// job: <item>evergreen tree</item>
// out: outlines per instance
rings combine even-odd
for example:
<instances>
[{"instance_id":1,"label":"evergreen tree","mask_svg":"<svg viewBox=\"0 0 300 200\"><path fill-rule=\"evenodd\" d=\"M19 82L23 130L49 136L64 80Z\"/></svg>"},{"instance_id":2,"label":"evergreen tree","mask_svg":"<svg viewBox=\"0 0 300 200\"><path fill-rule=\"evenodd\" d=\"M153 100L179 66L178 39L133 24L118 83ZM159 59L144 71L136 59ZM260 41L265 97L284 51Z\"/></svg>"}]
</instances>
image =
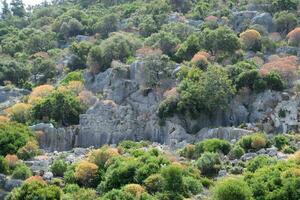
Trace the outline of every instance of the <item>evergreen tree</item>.
<instances>
[{"instance_id":1,"label":"evergreen tree","mask_svg":"<svg viewBox=\"0 0 300 200\"><path fill-rule=\"evenodd\" d=\"M22 0L12 0L11 5L11 10L14 16L23 17L24 17L26 13L23 2Z\"/></svg>"},{"instance_id":2,"label":"evergreen tree","mask_svg":"<svg viewBox=\"0 0 300 200\"><path fill-rule=\"evenodd\" d=\"M11 15L11 10L10 12L8 4L6 0L3 0L2 3L2 19L4 19Z\"/></svg>"}]
</instances>

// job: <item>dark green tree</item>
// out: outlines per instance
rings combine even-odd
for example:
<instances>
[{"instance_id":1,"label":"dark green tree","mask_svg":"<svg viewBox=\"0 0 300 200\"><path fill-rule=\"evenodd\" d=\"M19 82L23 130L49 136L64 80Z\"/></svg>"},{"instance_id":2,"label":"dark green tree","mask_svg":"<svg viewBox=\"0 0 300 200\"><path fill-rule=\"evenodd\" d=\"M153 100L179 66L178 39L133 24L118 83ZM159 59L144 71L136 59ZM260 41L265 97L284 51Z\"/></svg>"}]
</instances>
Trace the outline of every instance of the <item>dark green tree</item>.
<instances>
[{"instance_id":1,"label":"dark green tree","mask_svg":"<svg viewBox=\"0 0 300 200\"><path fill-rule=\"evenodd\" d=\"M14 16L23 17L26 15L26 10L25 12L24 4L22 0L12 0L11 5L11 10Z\"/></svg>"},{"instance_id":2,"label":"dark green tree","mask_svg":"<svg viewBox=\"0 0 300 200\"><path fill-rule=\"evenodd\" d=\"M80 123L79 122L79 115L83 113L85 109L84 108L76 98L71 94L65 92L55 91L37 104L33 107L33 117L37 120L44 120L48 118L48 120L53 120L57 122L59 124L65 126L71 125Z\"/></svg>"},{"instance_id":3,"label":"dark green tree","mask_svg":"<svg viewBox=\"0 0 300 200\"><path fill-rule=\"evenodd\" d=\"M7 17L11 16L11 12L9 8L9 6L6 0L3 0L2 3L2 19L6 19Z\"/></svg>"}]
</instances>

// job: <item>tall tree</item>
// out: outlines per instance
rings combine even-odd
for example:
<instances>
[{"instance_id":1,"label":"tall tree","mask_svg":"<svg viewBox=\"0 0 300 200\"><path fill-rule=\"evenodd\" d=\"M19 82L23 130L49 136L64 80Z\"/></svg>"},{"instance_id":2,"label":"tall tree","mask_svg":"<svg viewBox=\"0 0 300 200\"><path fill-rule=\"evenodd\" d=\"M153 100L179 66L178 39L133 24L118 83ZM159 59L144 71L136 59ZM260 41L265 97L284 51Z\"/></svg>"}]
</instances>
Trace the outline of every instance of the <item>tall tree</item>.
<instances>
[{"instance_id":1,"label":"tall tree","mask_svg":"<svg viewBox=\"0 0 300 200\"><path fill-rule=\"evenodd\" d=\"M12 11L14 16L23 17L25 16L26 12L24 6L24 4L22 0L12 0L11 5L11 11Z\"/></svg>"},{"instance_id":2,"label":"tall tree","mask_svg":"<svg viewBox=\"0 0 300 200\"><path fill-rule=\"evenodd\" d=\"M11 15L11 12L9 8L8 4L6 0L3 0L2 3L2 19L4 19Z\"/></svg>"}]
</instances>

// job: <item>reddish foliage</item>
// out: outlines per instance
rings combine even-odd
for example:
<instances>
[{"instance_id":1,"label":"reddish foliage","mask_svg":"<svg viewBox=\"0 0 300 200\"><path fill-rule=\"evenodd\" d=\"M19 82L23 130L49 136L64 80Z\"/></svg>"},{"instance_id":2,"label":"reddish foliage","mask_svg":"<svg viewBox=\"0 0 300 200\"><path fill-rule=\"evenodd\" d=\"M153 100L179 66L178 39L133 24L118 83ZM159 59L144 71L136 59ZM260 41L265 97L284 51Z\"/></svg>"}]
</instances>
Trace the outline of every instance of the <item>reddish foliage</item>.
<instances>
[{"instance_id":1,"label":"reddish foliage","mask_svg":"<svg viewBox=\"0 0 300 200\"><path fill-rule=\"evenodd\" d=\"M42 184L46 184L46 183L41 176L32 176L25 180L25 184L26 183L38 182Z\"/></svg>"},{"instance_id":2,"label":"reddish foliage","mask_svg":"<svg viewBox=\"0 0 300 200\"><path fill-rule=\"evenodd\" d=\"M160 55L162 55L162 51L159 49L155 49L148 47L144 47L139 49L136 51L136 56L139 57L143 58L147 56Z\"/></svg>"},{"instance_id":3,"label":"reddish foliage","mask_svg":"<svg viewBox=\"0 0 300 200\"><path fill-rule=\"evenodd\" d=\"M300 46L300 27L299 27L297 28L296 28L289 33L288 34L287 36L289 44L295 46Z\"/></svg>"},{"instance_id":4,"label":"reddish foliage","mask_svg":"<svg viewBox=\"0 0 300 200\"><path fill-rule=\"evenodd\" d=\"M5 159L8 163L9 167L11 168L15 167L19 159L18 158L16 155L12 155L8 154L9 155L6 155Z\"/></svg>"},{"instance_id":5,"label":"reddish foliage","mask_svg":"<svg viewBox=\"0 0 300 200\"><path fill-rule=\"evenodd\" d=\"M279 58L269 62L262 66L260 70L260 74L264 76L268 74L269 72L274 71L275 71L281 74L284 79L289 80L295 79L297 75L298 67L298 58L295 56L286 56L288 57Z\"/></svg>"}]
</instances>

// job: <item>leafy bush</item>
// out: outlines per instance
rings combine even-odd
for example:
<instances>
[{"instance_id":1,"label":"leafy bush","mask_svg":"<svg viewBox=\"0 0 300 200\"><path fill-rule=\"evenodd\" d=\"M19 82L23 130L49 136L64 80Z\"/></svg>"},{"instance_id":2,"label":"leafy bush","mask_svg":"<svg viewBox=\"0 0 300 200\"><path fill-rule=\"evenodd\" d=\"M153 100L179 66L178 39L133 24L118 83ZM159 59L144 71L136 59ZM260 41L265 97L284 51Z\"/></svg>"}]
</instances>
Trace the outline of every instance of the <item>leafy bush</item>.
<instances>
[{"instance_id":1,"label":"leafy bush","mask_svg":"<svg viewBox=\"0 0 300 200\"><path fill-rule=\"evenodd\" d=\"M33 158L33 157L38 155L40 152L39 147L36 141L32 140L31 140L27 142L25 146L24 146L18 150L17 155L20 159L27 160Z\"/></svg>"},{"instance_id":2,"label":"leafy bush","mask_svg":"<svg viewBox=\"0 0 300 200\"><path fill-rule=\"evenodd\" d=\"M92 186L97 182L97 178L98 166L92 163L86 161L82 161L76 166L75 171L75 175L76 179L81 185L88 186Z\"/></svg>"},{"instance_id":3,"label":"leafy bush","mask_svg":"<svg viewBox=\"0 0 300 200\"><path fill-rule=\"evenodd\" d=\"M74 71L69 73L61 80L60 84L62 85L66 85L73 81L78 81L83 82L83 76L82 71Z\"/></svg>"},{"instance_id":4,"label":"leafy bush","mask_svg":"<svg viewBox=\"0 0 300 200\"><path fill-rule=\"evenodd\" d=\"M227 178L220 181L219 180L213 190L213 200L229 200L227 199L234 200L252 200L252 195L251 190L249 187L243 180L235 178Z\"/></svg>"},{"instance_id":5,"label":"leafy bush","mask_svg":"<svg viewBox=\"0 0 300 200\"><path fill-rule=\"evenodd\" d=\"M265 147L270 143L267 142L269 142L264 134L260 133L255 133L255 134L243 136L237 143L237 145L239 145L246 151L247 151L251 149L258 150Z\"/></svg>"},{"instance_id":6,"label":"leafy bush","mask_svg":"<svg viewBox=\"0 0 300 200\"><path fill-rule=\"evenodd\" d=\"M33 112L33 117L38 120L53 120L57 122L59 124L67 126L68 125L78 124L79 122L79 115L84 112L84 107L80 103L73 95L67 92L65 92L55 91L39 102L35 105L34 106L32 110Z\"/></svg>"},{"instance_id":7,"label":"leafy bush","mask_svg":"<svg viewBox=\"0 0 300 200\"><path fill-rule=\"evenodd\" d=\"M12 174L12 178L17 179L25 180L26 179L32 176L32 174L31 169L24 164L19 164L21 165L17 165L15 169L14 169Z\"/></svg>"},{"instance_id":8,"label":"leafy bush","mask_svg":"<svg viewBox=\"0 0 300 200\"><path fill-rule=\"evenodd\" d=\"M50 94L54 91L54 87L51 85L47 85L48 84L44 85L41 85L34 88L33 89L31 93L28 98L28 103L31 104L35 104L40 101L44 98Z\"/></svg>"},{"instance_id":9,"label":"leafy bush","mask_svg":"<svg viewBox=\"0 0 300 200\"><path fill-rule=\"evenodd\" d=\"M221 152L226 155L230 152L231 146L229 142L227 141L215 138L211 139L207 139L196 144L195 150L196 152L197 157L199 157L202 153L207 152L212 152L216 153Z\"/></svg>"},{"instance_id":10,"label":"leafy bush","mask_svg":"<svg viewBox=\"0 0 300 200\"><path fill-rule=\"evenodd\" d=\"M171 57L172 57L176 50L177 45L181 42L180 41L177 37L174 37L171 33L162 31L161 32L152 34L145 42L146 45L149 46L153 48L157 48L161 49L163 53Z\"/></svg>"},{"instance_id":11,"label":"leafy bush","mask_svg":"<svg viewBox=\"0 0 300 200\"><path fill-rule=\"evenodd\" d=\"M98 33L102 36L100 37L107 38L109 35L109 33L114 32L117 30L118 16L115 14L108 14L101 18L99 22L97 22L94 26L94 32L96 33Z\"/></svg>"},{"instance_id":12,"label":"leafy bush","mask_svg":"<svg viewBox=\"0 0 300 200\"><path fill-rule=\"evenodd\" d=\"M256 170L265 166L268 166L272 164L276 163L276 160L267 156L263 155L260 155L256 157L247 162L246 166L247 170L251 172L255 172Z\"/></svg>"},{"instance_id":13,"label":"leafy bush","mask_svg":"<svg viewBox=\"0 0 300 200\"><path fill-rule=\"evenodd\" d=\"M67 169L65 173L64 174L64 181L69 184L74 184L76 181L75 171L75 167L74 165L71 165L67 166Z\"/></svg>"},{"instance_id":14,"label":"leafy bush","mask_svg":"<svg viewBox=\"0 0 300 200\"><path fill-rule=\"evenodd\" d=\"M288 33L287 38L288 36L288 43L293 46L299 47L300 45L300 28L295 28L295 29Z\"/></svg>"},{"instance_id":15,"label":"leafy bush","mask_svg":"<svg viewBox=\"0 0 300 200\"><path fill-rule=\"evenodd\" d=\"M207 175L209 176L213 175L217 173L221 165L221 162L218 154L216 153L206 152L201 155L201 156L196 162L198 168L201 172L203 175Z\"/></svg>"},{"instance_id":16,"label":"leafy bush","mask_svg":"<svg viewBox=\"0 0 300 200\"><path fill-rule=\"evenodd\" d=\"M284 161L280 161L274 164L267 165L257 170L253 173L246 173L245 180L251 188L253 192L254 199L285 199L283 198L289 199L296 200L300 194L299 195L299 191L295 190L299 184L300 178L296 176L291 173L291 169L295 168L296 163Z\"/></svg>"},{"instance_id":17,"label":"leafy bush","mask_svg":"<svg viewBox=\"0 0 300 200\"><path fill-rule=\"evenodd\" d=\"M240 48L240 43L238 38L234 32L230 28L221 26L214 30L209 29L207 28L203 30L202 34L201 45L204 49L208 50L211 54L211 55L215 55L221 53L233 53Z\"/></svg>"},{"instance_id":18,"label":"leafy bush","mask_svg":"<svg viewBox=\"0 0 300 200\"><path fill-rule=\"evenodd\" d=\"M6 109L6 111L8 114L11 120L15 121L19 123L25 123L29 121L30 117L30 111L32 107L30 104L22 103L17 103L10 107L11 108Z\"/></svg>"},{"instance_id":19,"label":"leafy bush","mask_svg":"<svg viewBox=\"0 0 300 200\"><path fill-rule=\"evenodd\" d=\"M146 188L149 193L153 194L158 192L162 192L165 187L165 180L162 176L161 174L152 174L154 175L150 175L144 182Z\"/></svg>"},{"instance_id":20,"label":"leafy bush","mask_svg":"<svg viewBox=\"0 0 300 200\"><path fill-rule=\"evenodd\" d=\"M145 190L141 185L137 184L129 184L125 185L122 189L123 190L127 193L129 193L135 197L135 198L139 199L141 197L142 193L144 193Z\"/></svg>"},{"instance_id":21,"label":"leafy bush","mask_svg":"<svg viewBox=\"0 0 300 200\"><path fill-rule=\"evenodd\" d=\"M8 174L9 166L7 160L2 156L0 156L0 173L6 174L7 172Z\"/></svg>"},{"instance_id":22,"label":"leafy bush","mask_svg":"<svg viewBox=\"0 0 300 200\"><path fill-rule=\"evenodd\" d=\"M193 159L195 156L196 146L192 144L189 144L187 145L179 152L181 156L185 157L189 159Z\"/></svg>"},{"instance_id":23,"label":"leafy bush","mask_svg":"<svg viewBox=\"0 0 300 200\"><path fill-rule=\"evenodd\" d=\"M112 189L114 190L112 190L107 193L102 197L101 196L100 200L115 200L113 199L118 200L135 200L134 196L131 194L122 190Z\"/></svg>"},{"instance_id":24,"label":"leafy bush","mask_svg":"<svg viewBox=\"0 0 300 200\"><path fill-rule=\"evenodd\" d=\"M231 150L229 153L229 157L232 159L238 159L245 154L245 150L239 145L235 145Z\"/></svg>"},{"instance_id":25,"label":"leafy bush","mask_svg":"<svg viewBox=\"0 0 300 200\"><path fill-rule=\"evenodd\" d=\"M0 123L0 155L15 154L21 147L25 146L27 142L31 139L32 135L32 133L29 128L24 125L12 122L8 122L10 123Z\"/></svg>"},{"instance_id":26,"label":"leafy bush","mask_svg":"<svg viewBox=\"0 0 300 200\"><path fill-rule=\"evenodd\" d=\"M282 135L278 135L274 137L274 143L275 147L276 147L280 150L282 150L284 146L288 145L289 144L289 140L286 136Z\"/></svg>"},{"instance_id":27,"label":"leafy bush","mask_svg":"<svg viewBox=\"0 0 300 200\"><path fill-rule=\"evenodd\" d=\"M273 90L275 90L280 91L284 89L285 85L284 81L280 75L279 73L274 71L275 72L271 72L264 77L264 79L266 82L267 87Z\"/></svg>"},{"instance_id":28,"label":"leafy bush","mask_svg":"<svg viewBox=\"0 0 300 200\"><path fill-rule=\"evenodd\" d=\"M105 174L105 178L104 179L98 187L97 190L101 193L106 192L110 190L115 188L119 188L127 184L136 182L134 178L137 170L139 167L139 163L135 160L129 159L127 159L122 162L117 162L110 166L107 170Z\"/></svg>"},{"instance_id":29,"label":"leafy bush","mask_svg":"<svg viewBox=\"0 0 300 200\"><path fill-rule=\"evenodd\" d=\"M37 199L53 199L51 200L57 199L61 199L62 193L60 189L56 186L49 186L45 184L41 183L37 181L33 181L31 182L27 182L20 187L21 188L15 188L7 197L6 196L7 200L15 200L32 199L36 198Z\"/></svg>"},{"instance_id":30,"label":"leafy bush","mask_svg":"<svg viewBox=\"0 0 300 200\"><path fill-rule=\"evenodd\" d=\"M164 178L166 182L165 189L170 192L174 194L180 194L183 192L184 188L183 176L183 172L182 168L176 165L170 165L162 169L162 175Z\"/></svg>"},{"instance_id":31,"label":"leafy bush","mask_svg":"<svg viewBox=\"0 0 300 200\"><path fill-rule=\"evenodd\" d=\"M90 67L91 72L95 73L102 72L109 68L111 64L112 60L119 60L123 62L124 62L127 57L133 56L136 50L141 47L141 44L139 40L133 36L128 34L122 33L116 33L112 35L107 39L103 41L102 41L101 45L92 47L89 53L88 59L88 63Z\"/></svg>"},{"instance_id":32,"label":"leafy bush","mask_svg":"<svg viewBox=\"0 0 300 200\"><path fill-rule=\"evenodd\" d=\"M273 0L272 3L272 7L274 11L291 10L296 10L297 8L297 0Z\"/></svg>"},{"instance_id":33,"label":"leafy bush","mask_svg":"<svg viewBox=\"0 0 300 200\"><path fill-rule=\"evenodd\" d=\"M261 50L262 45L261 42L261 36L259 32L255 30L251 29L249 29L244 32L243 31L240 35L241 42L245 49L255 51L255 52Z\"/></svg>"},{"instance_id":34,"label":"leafy bush","mask_svg":"<svg viewBox=\"0 0 300 200\"><path fill-rule=\"evenodd\" d=\"M251 147L256 150L258 150L262 148L266 147L267 143L267 140L265 136L260 134L256 134L252 136L251 139Z\"/></svg>"},{"instance_id":35,"label":"leafy bush","mask_svg":"<svg viewBox=\"0 0 300 200\"><path fill-rule=\"evenodd\" d=\"M67 164L62 160L55 160L51 166L51 170L54 175L57 176L58 176L62 177L67 170Z\"/></svg>"},{"instance_id":36,"label":"leafy bush","mask_svg":"<svg viewBox=\"0 0 300 200\"><path fill-rule=\"evenodd\" d=\"M192 115L192 116L196 116L200 113L204 111L213 112L211 111L226 109L229 102L235 92L235 89L232 85L231 79L229 80L227 72L221 68L216 66L209 66L206 72L203 72L195 68L189 69L183 79L180 83L178 87L178 91L180 95L180 99L178 103L178 112L183 113L188 113ZM210 91L214 91L214 93L208 92Z\"/></svg>"},{"instance_id":37,"label":"leafy bush","mask_svg":"<svg viewBox=\"0 0 300 200\"><path fill-rule=\"evenodd\" d=\"M52 60L48 59L40 58L38 58L33 61L33 62L31 70L31 74L32 74L34 79L34 83L41 84L47 83L47 82L52 80L55 76L57 74L56 70L56 66L54 62Z\"/></svg>"},{"instance_id":38,"label":"leafy bush","mask_svg":"<svg viewBox=\"0 0 300 200\"><path fill-rule=\"evenodd\" d=\"M287 11L281 11L283 12L276 13L274 17L275 18L275 22L277 27L277 29L279 32L287 34L288 33L292 30L297 26L297 19L296 15Z\"/></svg>"},{"instance_id":39,"label":"leafy bush","mask_svg":"<svg viewBox=\"0 0 300 200\"><path fill-rule=\"evenodd\" d=\"M201 181L195 178L191 177L185 177L183 178L184 190L185 196L187 197L201 193L201 192L203 188Z\"/></svg>"},{"instance_id":40,"label":"leafy bush","mask_svg":"<svg viewBox=\"0 0 300 200\"><path fill-rule=\"evenodd\" d=\"M88 158L89 161L93 163L102 168L104 167L106 162L111 158L115 156L118 156L119 154L117 149L105 146L101 148L93 151L90 154Z\"/></svg>"},{"instance_id":41,"label":"leafy bush","mask_svg":"<svg viewBox=\"0 0 300 200\"><path fill-rule=\"evenodd\" d=\"M28 68L24 63L15 61L8 60L2 60L0 63L0 84L3 85L5 81L9 81L14 84L18 86L23 86L23 85L28 79L30 75L29 69Z\"/></svg>"},{"instance_id":42,"label":"leafy bush","mask_svg":"<svg viewBox=\"0 0 300 200\"><path fill-rule=\"evenodd\" d=\"M10 169L14 169L18 163L19 160L17 156L15 155L11 155L9 154L5 156L5 160L6 160Z\"/></svg>"}]
</instances>

